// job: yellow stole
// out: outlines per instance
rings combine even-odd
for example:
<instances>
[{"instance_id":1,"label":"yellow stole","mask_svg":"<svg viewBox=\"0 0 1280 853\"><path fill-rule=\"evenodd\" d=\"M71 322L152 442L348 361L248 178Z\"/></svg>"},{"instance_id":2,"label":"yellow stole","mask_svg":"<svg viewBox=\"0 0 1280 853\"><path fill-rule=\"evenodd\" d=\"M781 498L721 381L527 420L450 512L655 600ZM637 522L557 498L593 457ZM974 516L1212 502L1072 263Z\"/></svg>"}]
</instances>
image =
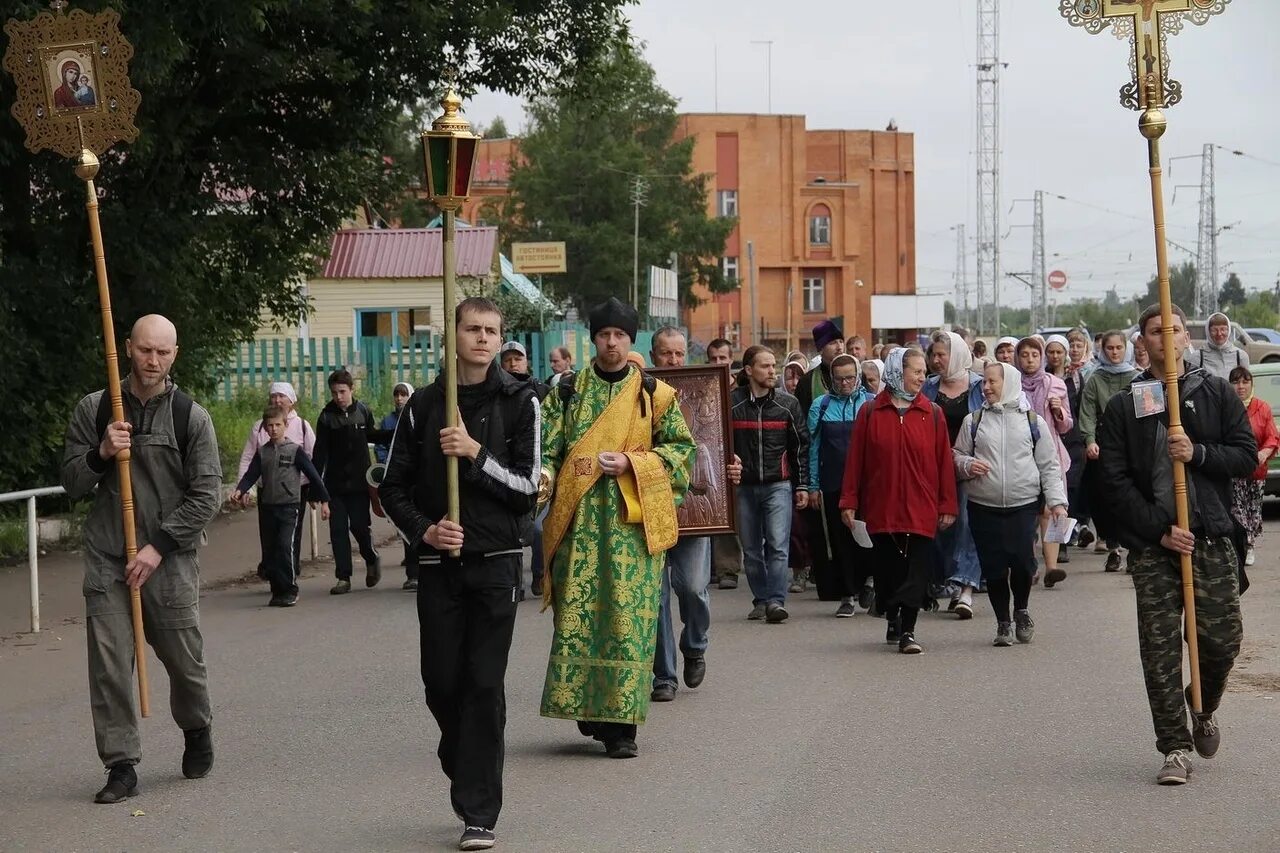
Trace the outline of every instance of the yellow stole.
<instances>
[{"instance_id":1,"label":"yellow stole","mask_svg":"<svg viewBox=\"0 0 1280 853\"><path fill-rule=\"evenodd\" d=\"M622 382L622 387L580 439L566 450L565 458L556 477L555 494L543 528L543 565L550 568L553 556L572 526L580 501L603 475L598 458L600 452L625 452L631 463L631 471L617 479L623 498L621 513L623 523L643 524L647 549L652 556L667 550L677 542L679 531L670 479L660 457L652 453L654 424L666 414L675 400L675 390L661 381L657 382L651 406L645 404L642 416L638 398L642 388L640 371L634 369ZM548 569L544 576L543 604L551 602L551 573Z\"/></svg>"}]
</instances>

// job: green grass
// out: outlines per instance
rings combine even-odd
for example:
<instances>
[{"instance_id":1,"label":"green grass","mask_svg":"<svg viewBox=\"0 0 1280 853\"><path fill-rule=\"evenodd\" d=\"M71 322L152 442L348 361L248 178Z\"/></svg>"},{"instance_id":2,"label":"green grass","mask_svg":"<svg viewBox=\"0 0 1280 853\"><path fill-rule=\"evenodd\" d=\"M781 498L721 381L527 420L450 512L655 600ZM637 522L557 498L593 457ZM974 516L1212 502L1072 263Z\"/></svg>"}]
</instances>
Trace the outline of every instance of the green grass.
<instances>
[{"instance_id":1,"label":"green grass","mask_svg":"<svg viewBox=\"0 0 1280 853\"><path fill-rule=\"evenodd\" d=\"M259 388L246 386L240 389L231 401L216 401L205 404L211 416L217 437L225 484L234 484L241 453L250 430L261 417L268 400L267 385ZM367 386L357 383L356 398L365 403L379 421L394 408L391 391L394 381L379 387ZM298 414L314 426L318 413L328 401L300 398L295 408Z\"/></svg>"},{"instance_id":2,"label":"green grass","mask_svg":"<svg viewBox=\"0 0 1280 853\"><path fill-rule=\"evenodd\" d=\"M17 557L25 557L27 552L27 527L25 517L21 520L6 520L0 521L0 560L7 561Z\"/></svg>"}]
</instances>

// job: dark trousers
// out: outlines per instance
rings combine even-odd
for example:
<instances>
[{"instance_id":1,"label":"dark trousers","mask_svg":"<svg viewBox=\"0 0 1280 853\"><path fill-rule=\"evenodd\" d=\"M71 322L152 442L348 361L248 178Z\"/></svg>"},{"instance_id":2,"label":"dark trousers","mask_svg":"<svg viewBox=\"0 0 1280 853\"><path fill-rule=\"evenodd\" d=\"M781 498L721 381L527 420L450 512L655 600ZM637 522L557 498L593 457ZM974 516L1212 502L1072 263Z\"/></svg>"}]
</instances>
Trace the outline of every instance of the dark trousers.
<instances>
[{"instance_id":1,"label":"dark trousers","mask_svg":"<svg viewBox=\"0 0 1280 853\"><path fill-rule=\"evenodd\" d=\"M903 633L914 632L921 601L925 595L934 563L933 539L915 534L874 534L872 556L877 600L880 608L890 621L897 619Z\"/></svg>"},{"instance_id":2,"label":"dark trousers","mask_svg":"<svg viewBox=\"0 0 1280 853\"><path fill-rule=\"evenodd\" d=\"M335 563L335 574L340 579L350 579L352 575L352 554L348 532L355 537L360 553L367 565L371 563L379 556L372 545L370 503L367 491L358 493L331 494L329 528L331 546Z\"/></svg>"},{"instance_id":3,"label":"dark trousers","mask_svg":"<svg viewBox=\"0 0 1280 853\"><path fill-rule=\"evenodd\" d=\"M299 506L295 504L259 504L259 529L264 568L273 596L297 594L297 560L293 547L294 533L298 528Z\"/></svg>"},{"instance_id":4,"label":"dark trousers","mask_svg":"<svg viewBox=\"0 0 1280 853\"><path fill-rule=\"evenodd\" d=\"M1182 677L1184 618L1179 556L1159 547L1130 552L1129 560L1135 591L1141 662L1159 750L1163 755L1175 749L1190 751L1194 745L1189 731ZM1197 538L1193 556L1195 606L1203 711L1216 712L1234 661L1239 652L1243 634L1239 601L1237 552L1230 538Z\"/></svg>"},{"instance_id":5,"label":"dark trousers","mask_svg":"<svg viewBox=\"0 0 1280 853\"><path fill-rule=\"evenodd\" d=\"M517 611L515 577L521 561L520 554L495 557L442 558L440 563L423 564L416 599L420 625L421 671L428 706L442 733L437 753L444 773L450 780L451 803L467 825L494 828L501 808L506 713L504 682Z\"/></svg>"},{"instance_id":6,"label":"dark trousers","mask_svg":"<svg viewBox=\"0 0 1280 853\"><path fill-rule=\"evenodd\" d=\"M1014 609L1027 609L1035 568L1034 546L1040 511L1037 503L1011 508L989 507L970 501L968 505L969 521L988 595L998 622L1011 622L1009 604L1012 593Z\"/></svg>"},{"instance_id":7,"label":"dark trousers","mask_svg":"<svg viewBox=\"0 0 1280 853\"><path fill-rule=\"evenodd\" d=\"M715 535L711 538L712 559L712 573L715 578L731 576L736 579L743 570L743 553L739 537L735 534Z\"/></svg>"},{"instance_id":8,"label":"dark trousers","mask_svg":"<svg viewBox=\"0 0 1280 853\"><path fill-rule=\"evenodd\" d=\"M292 539L292 546L293 566L298 567L301 563L300 557L303 527L308 507L306 500L302 500L297 504L298 509L297 518ZM259 512L259 525L260 541L264 541L267 535L266 526L266 518ZM263 550L263 557L258 566L258 573L260 577L267 578L266 565L266 551Z\"/></svg>"},{"instance_id":9,"label":"dark trousers","mask_svg":"<svg viewBox=\"0 0 1280 853\"><path fill-rule=\"evenodd\" d=\"M870 574L871 551L858 546L851 532L841 519L839 506L840 492L822 492L821 514L815 512L810 514L811 523L821 526L825 522L822 540L830 543L831 554L829 561L824 558L826 578L820 575L819 560L816 552L813 559L814 577L820 600L835 600L855 596L861 591Z\"/></svg>"}]
</instances>

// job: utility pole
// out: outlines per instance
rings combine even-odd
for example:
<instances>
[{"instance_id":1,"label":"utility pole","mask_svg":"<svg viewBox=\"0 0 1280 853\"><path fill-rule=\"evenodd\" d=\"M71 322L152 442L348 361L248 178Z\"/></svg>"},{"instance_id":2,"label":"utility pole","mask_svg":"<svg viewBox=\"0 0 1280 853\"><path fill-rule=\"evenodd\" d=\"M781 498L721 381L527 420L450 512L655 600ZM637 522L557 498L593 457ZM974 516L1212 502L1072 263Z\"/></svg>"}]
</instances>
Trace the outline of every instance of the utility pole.
<instances>
[{"instance_id":1,"label":"utility pole","mask_svg":"<svg viewBox=\"0 0 1280 853\"><path fill-rule=\"evenodd\" d=\"M980 333L987 331L983 300L990 294L994 304L994 327L997 334L1002 331L1000 323L1000 262L999 251L1000 229L1000 186L999 79L1002 66L999 57L999 0L977 0L977 146L977 201L976 270Z\"/></svg>"},{"instance_id":2,"label":"utility pole","mask_svg":"<svg viewBox=\"0 0 1280 853\"><path fill-rule=\"evenodd\" d=\"M640 312L639 293L639 278L640 280L638 251L640 207L645 203L648 186L647 182L643 176L637 175L633 177L632 196L634 208L633 257L633 283L631 304Z\"/></svg>"},{"instance_id":3,"label":"utility pole","mask_svg":"<svg viewBox=\"0 0 1280 853\"><path fill-rule=\"evenodd\" d=\"M951 228L957 233L956 256L956 266L954 278L954 286L957 299L959 324L972 331L967 276L966 226L962 223Z\"/></svg>"},{"instance_id":4,"label":"utility pole","mask_svg":"<svg viewBox=\"0 0 1280 853\"><path fill-rule=\"evenodd\" d=\"M754 45L764 45L766 48L766 83L767 113L772 115L771 95L772 87L771 60L772 40L754 40L750 43Z\"/></svg>"},{"instance_id":5,"label":"utility pole","mask_svg":"<svg viewBox=\"0 0 1280 853\"><path fill-rule=\"evenodd\" d=\"M749 279L751 314L751 344L757 344L761 343L759 332L760 328L758 320L758 296L756 282L756 276L753 241L747 241L748 273Z\"/></svg>"},{"instance_id":6,"label":"utility pole","mask_svg":"<svg viewBox=\"0 0 1280 853\"><path fill-rule=\"evenodd\" d=\"M1045 251L1043 201L1044 191L1036 190L1034 197L1032 272L1035 284L1033 288L1033 303L1038 302L1038 310L1032 312L1039 316L1041 325L1049 325L1048 315L1047 273L1045 267ZM1033 320L1033 331L1036 326Z\"/></svg>"},{"instance_id":7,"label":"utility pole","mask_svg":"<svg viewBox=\"0 0 1280 853\"><path fill-rule=\"evenodd\" d=\"M1198 231L1196 289L1196 316L1201 319L1218 307L1218 283L1216 205L1214 145L1207 142L1203 148L1201 158L1202 163Z\"/></svg>"}]
</instances>

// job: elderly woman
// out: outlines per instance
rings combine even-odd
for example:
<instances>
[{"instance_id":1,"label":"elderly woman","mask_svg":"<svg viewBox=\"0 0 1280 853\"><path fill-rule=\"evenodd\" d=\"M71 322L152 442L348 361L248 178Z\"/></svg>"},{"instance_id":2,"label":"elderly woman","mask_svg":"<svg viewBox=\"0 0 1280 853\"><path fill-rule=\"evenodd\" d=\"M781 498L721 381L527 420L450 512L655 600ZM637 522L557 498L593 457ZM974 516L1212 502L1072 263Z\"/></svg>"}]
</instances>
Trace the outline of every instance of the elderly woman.
<instances>
[{"instance_id":1,"label":"elderly woman","mask_svg":"<svg viewBox=\"0 0 1280 853\"><path fill-rule=\"evenodd\" d=\"M297 394L290 382L274 382L269 387L269 403L284 410L286 414L286 424L285 437L303 448L309 457L313 455L316 436L310 424L295 411ZM262 427L262 421L258 420L251 429L244 445L237 472L237 482L243 478L260 447L270 442L270 437ZM297 523L293 537L293 551L294 565L299 566L303 521L307 514L304 499L300 504ZM260 534L266 544L267 531L263 527L264 519L269 519L269 515L259 512ZM260 561L256 570L260 578L266 579L264 563ZM301 482L305 487L308 479L303 475Z\"/></svg>"},{"instance_id":2,"label":"elderly woman","mask_svg":"<svg viewBox=\"0 0 1280 853\"><path fill-rule=\"evenodd\" d=\"M1021 387L1029 402L1031 410L1045 423L1047 432L1057 452L1060 465L1060 473L1064 478L1072 466L1063 438L1071 431L1074 423L1065 383L1059 378L1045 371L1044 346L1037 337L1032 336L1019 341L1016 348L1016 366L1022 374ZM1040 519L1045 588L1051 588L1066 578L1066 572L1058 566L1059 544L1048 542L1045 536L1050 518L1047 506Z\"/></svg>"},{"instance_id":3,"label":"elderly woman","mask_svg":"<svg viewBox=\"0 0 1280 853\"><path fill-rule=\"evenodd\" d=\"M862 387L873 396L877 395L882 389L882 375L884 367L884 362L876 357L862 362Z\"/></svg>"},{"instance_id":4,"label":"elderly woman","mask_svg":"<svg viewBox=\"0 0 1280 853\"><path fill-rule=\"evenodd\" d=\"M1243 529L1242 555L1244 565L1251 566L1255 563L1254 543L1262 531L1262 502L1269 460L1280 448L1280 434L1275 425L1272 409L1267 402L1254 395L1254 378L1248 367L1240 366L1230 370L1229 380L1244 405L1258 448L1258 465L1250 477L1232 480L1232 516Z\"/></svg>"},{"instance_id":5,"label":"elderly woman","mask_svg":"<svg viewBox=\"0 0 1280 853\"><path fill-rule=\"evenodd\" d=\"M972 355L962 338L954 332L938 331L933 334L931 345L934 375L927 380L922 392L925 397L939 406L947 422L949 441L953 446L964 421L969 414L979 410L983 404L982 378L972 373ZM948 609L964 621L973 617L973 593L980 583L981 573L978 556L968 522L963 488L958 488L958 512L956 524L937 537L941 567L937 581L953 590Z\"/></svg>"},{"instance_id":6,"label":"elderly woman","mask_svg":"<svg viewBox=\"0 0 1280 853\"><path fill-rule=\"evenodd\" d=\"M1009 336L999 338L993 352L996 361L1010 364L1014 364L1014 352L1019 342L1017 338Z\"/></svg>"},{"instance_id":7,"label":"elderly woman","mask_svg":"<svg viewBox=\"0 0 1280 853\"><path fill-rule=\"evenodd\" d=\"M870 535L877 601L888 621L885 641L896 644L902 654L919 654L923 648L914 636L919 606L926 593L934 556L934 536L954 523L957 512L956 483L945 419L940 409L921 394L926 375L925 355L917 350L894 349L886 360L884 374L885 388L859 411L847 459L840 503L842 521L858 535L861 522Z\"/></svg>"},{"instance_id":8,"label":"elderly woman","mask_svg":"<svg viewBox=\"0 0 1280 853\"><path fill-rule=\"evenodd\" d=\"M997 620L996 647L1010 647L1014 641L1030 643L1034 636L1034 623L1029 612L1029 601L1035 570L1034 543L1042 496L1053 518L1065 518L1067 499L1055 445L1043 433L1038 417L1030 410L1022 389L1020 372L1010 365L999 363L987 366L983 386L984 406L965 418L953 451L957 475L966 482L969 499L969 516L988 593ZM1010 593L1014 607L1011 619Z\"/></svg>"}]
</instances>

